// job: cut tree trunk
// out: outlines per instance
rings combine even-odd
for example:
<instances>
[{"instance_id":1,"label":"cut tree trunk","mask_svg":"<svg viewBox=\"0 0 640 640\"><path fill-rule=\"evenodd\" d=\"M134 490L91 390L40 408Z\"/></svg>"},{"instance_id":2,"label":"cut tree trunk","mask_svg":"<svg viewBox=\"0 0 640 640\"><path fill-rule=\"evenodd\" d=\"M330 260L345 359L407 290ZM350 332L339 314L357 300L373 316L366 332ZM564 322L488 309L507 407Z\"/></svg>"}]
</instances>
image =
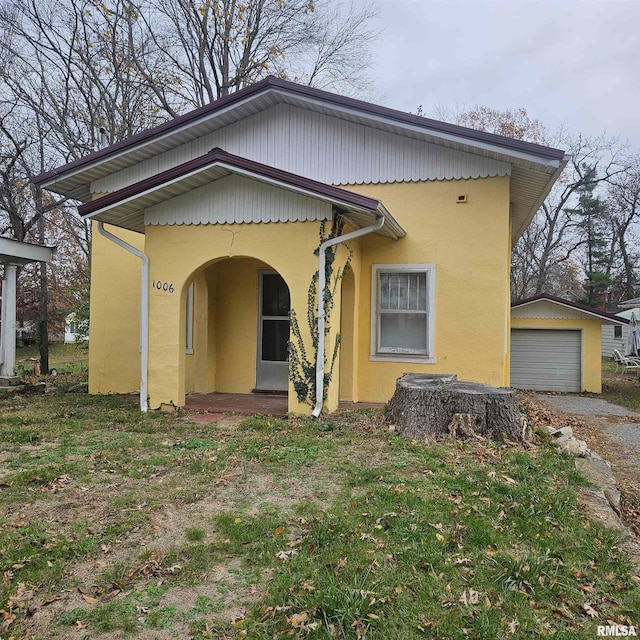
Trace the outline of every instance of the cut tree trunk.
<instances>
[{"instance_id":1,"label":"cut tree trunk","mask_svg":"<svg viewBox=\"0 0 640 640\"><path fill-rule=\"evenodd\" d=\"M387 405L385 412L386 419L396 426L397 431L406 438L431 439L444 435L463 438L477 436L489 437L501 441L505 439L521 441L527 438L526 423L520 413L514 391L471 382L459 381L455 375L406 374L397 380L395 393Z\"/></svg>"}]
</instances>

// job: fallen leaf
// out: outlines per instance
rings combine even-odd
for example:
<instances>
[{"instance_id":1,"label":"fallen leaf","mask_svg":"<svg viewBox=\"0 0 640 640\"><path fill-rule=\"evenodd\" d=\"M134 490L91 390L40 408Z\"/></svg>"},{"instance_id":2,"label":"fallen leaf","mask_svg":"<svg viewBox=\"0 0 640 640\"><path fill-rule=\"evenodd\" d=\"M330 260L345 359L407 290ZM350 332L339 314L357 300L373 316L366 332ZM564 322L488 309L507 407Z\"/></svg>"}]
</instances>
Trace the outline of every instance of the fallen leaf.
<instances>
[{"instance_id":1,"label":"fallen leaf","mask_svg":"<svg viewBox=\"0 0 640 640\"><path fill-rule=\"evenodd\" d=\"M285 532L285 527L281 525L276 528L274 533L276 534L274 535L280 535Z\"/></svg>"},{"instance_id":2,"label":"fallen leaf","mask_svg":"<svg viewBox=\"0 0 640 640\"><path fill-rule=\"evenodd\" d=\"M86 602L90 604L94 604L98 603L98 599L91 596L90 596L83 594L82 597Z\"/></svg>"},{"instance_id":3,"label":"fallen leaf","mask_svg":"<svg viewBox=\"0 0 640 640\"><path fill-rule=\"evenodd\" d=\"M102 601L107 602L112 600L116 597L122 592L121 589L114 589L102 599L104 600Z\"/></svg>"},{"instance_id":4,"label":"fallen leaf","mask_svg":"<svg viewBox=\"0 0 640 640\"><path fill-rule=\"evenodd\" d=\"M583 608L589 617L594 618L600 617L596 610L592 607L590 603L586 602L583 604Z\"/></svg>"},{"instance_id":5,"label":"fallen leaf","mask_svg":"<svg viewBox=\"0 0 640 640\"><path fill-rule=\"evenodd\" d=\"M288 622L294 627L300 627L304 625L307 621L309 617L307 612L304 611L298 614L294 614L287 618Z\"/></svg>"}]
</instances>

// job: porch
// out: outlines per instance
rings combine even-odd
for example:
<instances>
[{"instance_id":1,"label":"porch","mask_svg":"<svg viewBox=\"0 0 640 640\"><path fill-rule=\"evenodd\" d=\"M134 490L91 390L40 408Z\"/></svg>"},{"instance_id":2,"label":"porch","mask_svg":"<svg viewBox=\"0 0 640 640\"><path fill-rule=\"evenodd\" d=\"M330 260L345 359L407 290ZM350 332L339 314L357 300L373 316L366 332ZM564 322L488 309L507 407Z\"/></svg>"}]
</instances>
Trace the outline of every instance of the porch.
<instances>
[{"instance_id":1,"label":"porch","mask_svg":"<svg viewBox=\"0 0 640 640\"><path fill-rule=\"evenodd\" d=\"M188 411L208 413L236 413L242 415L265 415L284 416L288 411L288 399L286 394L251 393L247 394L237 393L194 393L187 394L184 409ZM371 408L384 408L384 403L373 403L342 401L339 404L339 410L353 410Z\"/></svg>"}]
</instances>

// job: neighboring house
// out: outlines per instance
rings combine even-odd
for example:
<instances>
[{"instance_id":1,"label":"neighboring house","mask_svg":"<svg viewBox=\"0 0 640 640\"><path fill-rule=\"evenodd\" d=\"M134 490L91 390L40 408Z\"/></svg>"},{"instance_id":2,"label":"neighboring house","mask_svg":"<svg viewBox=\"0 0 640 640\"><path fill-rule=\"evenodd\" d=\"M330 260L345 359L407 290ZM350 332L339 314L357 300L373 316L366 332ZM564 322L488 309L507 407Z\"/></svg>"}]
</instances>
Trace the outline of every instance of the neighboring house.
<instances>
[{"instance_id":1,"label":"neighboring house","mask_svg":"<svg viewBox=\"0 0 640 640\"><path fill-rule=\"evenodd\" d=\"M66 316L65 321L64 343L69 344L80 342L88 342L89 338L84 332L82 324L77 320L76 313L72 312Z\"/></svg>"},{"instance_id":2,"label":"neighboring house","mask_svg":"<svg viewBox=\"0 0 640 640\"><path fill-rule=\"evenodd\" d=\"M516 388L545 391L586 392L600 393L602 384L602 365L601 358L603 329L607 327L627 326L628 320L568 300L545 294L512 303L511 318L511 385Z\"/></svg>"},{"instance_id":3,"label":"neighboring house","mask_svg":"<svg viewBox=\"0 0 640 640\"><path fill-rule=\"evenodd\" d=\"M602 357L612 358L614 348L624 354L626 349L629 335L629 328L626 323L621 325L603 325L602 330ZM640 307L635 307L616 314L615 315L628 321L631 319L632 314L635 314L636 319L640 319Z\"/></svg>"},{"instance_id":4,"label":"neighboring house","mask_svg":"<svg viewBox=\"0 0 640 640\"><path fill-rule=\"evenodd\" d=\"M631 309L635 308L640 307L640 298L635 298L624 301L618 303L618 307L620 307L624 309Z\"/></svg>"},{"instance_id":5,"label":"neighboring house","mask_svg":"<svg viewBox=\"0 0 640 640\"><path fill-rule=\"evenodd\" d=\"M461 378L501 386L509 385L510 297L509 293L511 250L568 161L563 151L427 119L270 77L202 108L35 178L38 185L84 202L78 211L94 222L91 299L90 393L141 391L143 409L148 395L152 409L163 403L185 404L185 393L200 392L286 391L290 411L310 412L310 403L332 411L340 400L385 402L393 393L396 378L406 372L455 373ZM314 310L317 272L330 278L324 293L329 318L319 334ZM325 251L318 251L321 239L359 232ZM325 381L325 393L314 393L315 377ZM316 336L324 337L320 358L316 358ZM142 340L142 368L139 353L139 336ZM288 358L288 341L294 350Z\"/></svg>"}]
</instances>

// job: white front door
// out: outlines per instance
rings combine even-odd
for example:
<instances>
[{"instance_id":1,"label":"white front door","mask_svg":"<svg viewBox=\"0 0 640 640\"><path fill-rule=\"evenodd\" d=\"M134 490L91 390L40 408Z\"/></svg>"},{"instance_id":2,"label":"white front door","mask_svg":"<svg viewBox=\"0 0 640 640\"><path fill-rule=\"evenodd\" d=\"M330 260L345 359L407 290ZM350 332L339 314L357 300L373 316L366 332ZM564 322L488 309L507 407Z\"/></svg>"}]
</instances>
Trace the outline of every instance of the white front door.
<instances>
[{"instance_id":1,"label":"white front door","mask_svg":"<svg viewBox=\"0 0 640 640\"><path fill-rule=\"evenodd\" d=\"M289 320L290 302L289 291L286 282L274 271L259 271L259 289L258 346L256 374L256 389L266 391L287 391L289 375L288 364Z\"/></svg>"}]
</instances>

